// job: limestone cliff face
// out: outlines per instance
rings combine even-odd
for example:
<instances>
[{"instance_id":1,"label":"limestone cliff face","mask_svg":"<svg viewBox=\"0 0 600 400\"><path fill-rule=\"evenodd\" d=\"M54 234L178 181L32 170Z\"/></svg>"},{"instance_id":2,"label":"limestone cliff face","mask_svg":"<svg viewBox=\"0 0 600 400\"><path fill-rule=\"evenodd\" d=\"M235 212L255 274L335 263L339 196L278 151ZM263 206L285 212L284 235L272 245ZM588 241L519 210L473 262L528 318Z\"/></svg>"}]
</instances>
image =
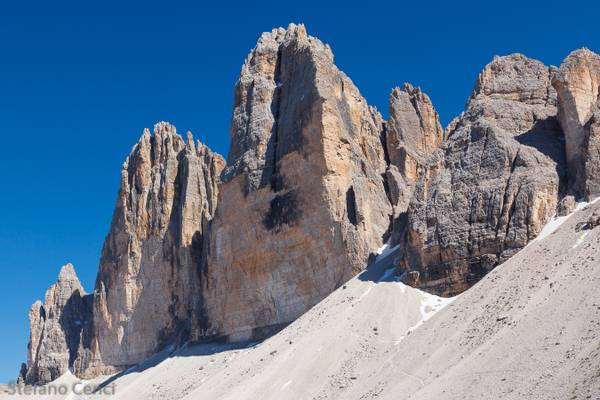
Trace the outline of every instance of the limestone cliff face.
<instances>
[{"instance_id":1,"label":"limestone cliff face","mask_svg":"<svg viewBox=\"0 0 600 400\"><path fill-rule=\"evenodd\" d=\"M146 129L122 167L120 187L111 227L103 248L94 293L86 296L71 266L64 266L57 284L50 288L44 304L37 302L30 311L31 337L28 365L22 369L20 382L47 383L70 369L83 379L116 372L142 361L170 343L220 338L236 341L262 337L291 322L363 268L387 239L403 247L397 265L406 282L440 295L454 295L465 290L532 240L556 209L560 197L570 191L557 210L563 214L574 208L576 193L590 198L600 194L600 57L584 49L571 54L558 71L518 54L495 58L480 74L466 109L444 132L430 98L409 84L391 91L389 121L368 105L350 79L335 66L331 48L307 34L303 25L292 25L263 34L245 62L236 85L228 163L189 135L184 140L169 123L156 124L153 135Z\"/></svg>"},{"instance_id":2,"label":"limestone cliff face","mask_svg":"<svg viewBox=\"0 0 600 400\"><path fill-rule=\"evenodd\" d=\"M231 136L231 149L220 189L217 212L211 229L210 252L206 268L205 315L209 334L239 340L260 336L296 318L365 266L370 254L382 245L389 226L392 210L385 191L383 175L387 167L382 140L382 119L374 109L370 108L350 79L335 67L330 48L307 34L303 25L290 25L288 29L279 29L263 34L245 62L236 86Z\"/></svg>"},{"instance_id":3,"label":"limestone cliff face","mask_svg":"<svg viewBox=\"0 0 600 400\"><path fill-rule=\"evenodd\" d=\"M146 129L123 166L120 187L111 227L102 251L94 298L94 332L89 344L90 353L85 355L80 368L84 375L92 375L112 369L118 370L142 361L167 344L179 340L186 340L200 305L200 271L205 236L216 207L218 178L224 165L222 158L200 143L195 143L189 132L186 141L178 135L174 126L160 122L155 127L153 136Z\"/></svg>"},{"instance_id":4,"label":"limestone cliff face","mask_svg":"<svg viewBox=\"0 0 600 400\"><path fill-rule=\"evenodd\" d=\"M569 174L570 188L577 195L590 199L600 195L600 130L599 126L600 116L599 100L600 78L600 56L586 49L581 49L570 54L553 76L553 84L557 91L559 100L558 117L565 134L567 163Z\"/></svg>"},{"instance_id":5,"label":"limestone cliff face","mask_svg":"<svg viewBox=\"0 0 600 400\"><path fill-rule=\"evenodd\" d=\"M71 264L67 264L61 269L57 283L51 286L46 293L45 302L37 301L31 308L29 313L30 331L30 339L28 347L28 362L26 367L22 368L20 381L29 384L43 384L53 381L69 370L75 363L85 327L91 322L91 297L86 294Z\"/></svg>"},{"instance_id":6,"label":"limestone cliff face","mask_svg":"<svg viewBox=\"0 0 600 400\"><path fill-rule=\"evenodd\" d=\"M564 181L564 149L561 141L562 133L557 120L557 96L550 82L550 70L540 62L518 55L495 58L480 75L466 111L452 124L443 147L429 159L427 170L417 185L408 210L407 227L403 240L404 254L400 264L400 272L418 272L417 286L442 295L454 295L467 289L491 269L508 258L534 238L555 210Z\"/></svg>"},{"instance_id":7,"label":"limestone cliff face","mask_svg":"<svg viewBox=\"0 0 600 400\"><path fill-rule=\"evenodd\" d=\"M396 88L392 91L390 98L390 116L385 126L386 149L389 160L389 164L386 174L386 179L390 200L394 210L393 240L397 241L404 228L406 212L413 193L415 184L425 171L430 157L442 144L444 139L439 117L429 97L418 88L405 84L403 90Z\"/></svg>"}]
</instances>

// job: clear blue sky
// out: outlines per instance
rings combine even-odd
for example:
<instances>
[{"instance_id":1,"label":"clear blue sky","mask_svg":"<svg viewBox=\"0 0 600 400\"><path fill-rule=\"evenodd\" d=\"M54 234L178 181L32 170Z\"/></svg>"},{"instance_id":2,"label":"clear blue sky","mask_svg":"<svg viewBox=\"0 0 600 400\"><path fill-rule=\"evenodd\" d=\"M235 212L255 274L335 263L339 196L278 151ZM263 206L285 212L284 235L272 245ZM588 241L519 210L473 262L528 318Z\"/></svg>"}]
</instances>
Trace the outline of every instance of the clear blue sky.
<instances>
[{"instance_id":1,"label":"clear blue sky","mask_svg":"<svg viewBox=\"0 0 600 400\"><path fill-rule=\"evenodd\" d=\"M209 6L194 2L145 2L79 1L4 1L0 7L0 271L1 328L0 333L0 383L16 378L21 360L25 361L28 336L27 311L56 279L60 266L72 261L88 291L93 287L101 246L109 225L116 195L121 164L144 128L164 119L176 125L180 133L189 130L222 155L227 153L233 89L241 64L261 32L293 22L305 22L309 33L332 45L338 66L350 76L369 102L386 114L390 89L407 81L422 87L431 97L445 124L461 111L479 71L496 54L520 52L550 64L558 64L573 49L584 46L600 51L599 6L594 2L578 5L576 1L452 1L374 2L280 1L214 2Z\"/></svg>"}]
</instances>

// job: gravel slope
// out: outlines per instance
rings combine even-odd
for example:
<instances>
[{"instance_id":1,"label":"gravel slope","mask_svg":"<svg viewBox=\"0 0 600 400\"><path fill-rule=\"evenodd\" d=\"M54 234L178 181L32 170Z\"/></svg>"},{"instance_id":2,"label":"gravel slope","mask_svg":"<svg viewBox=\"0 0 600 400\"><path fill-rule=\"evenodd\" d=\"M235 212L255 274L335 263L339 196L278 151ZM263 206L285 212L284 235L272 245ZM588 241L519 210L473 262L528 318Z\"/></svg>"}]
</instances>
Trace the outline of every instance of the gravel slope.
<instances>
[{"instance_id":1,"label":"gravel slope","mask_svg":"<svg viewBox=\"0 0 600 400\"><path fill-rule=\"evenodd\" d=\"M161 354L114 380L117 399L443 399L600 399L600 228L576 231L577 224L586 222L594 210L600 210L598 203L586 207L567 219L552 233L532 243L469 290L453 300L440 299L393 281L385 271L395 254L388 255L363 275L353 279L280 333L262 343L241 348L224 345L204 345L188 347L171 354Z\"/></svg>"}]
</instances>

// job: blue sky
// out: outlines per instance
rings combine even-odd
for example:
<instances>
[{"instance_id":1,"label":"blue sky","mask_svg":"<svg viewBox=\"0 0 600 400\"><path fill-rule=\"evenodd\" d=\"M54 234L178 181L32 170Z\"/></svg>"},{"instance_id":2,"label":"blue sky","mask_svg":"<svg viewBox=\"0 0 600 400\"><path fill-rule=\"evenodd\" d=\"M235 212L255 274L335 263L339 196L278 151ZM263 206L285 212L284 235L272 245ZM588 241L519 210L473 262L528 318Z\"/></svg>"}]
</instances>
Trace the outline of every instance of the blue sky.
<instances>
[{"instance_id":1,"label":"blue sky","mask_svg":"<svg viewBox=\"0 0 600 400\"><path fill-rule=\"evenodd\" d=\"M215 150L226 155L229 143L229 127L234 85L242 63L261 32L293 22L304 22L310 34L332 45L337 65L349 75L370 103L386 114L390 89L407 81L419 86L430 95L445 125L462 110L480 70L494 55L520 52L556 66L571 50L584 46L600 51L600 31L597 24L600 6L593 2L583 5L553 1L501 1L330 2L309 0L300 2L211 2L211 6L193 2L94 2L26 1L0 4L0 271L0 299L2 328L0 332L0 383L16 378L21 361L25 361L28 336L27 310L56 279L60 266L72 261L88 291L93 287L101 246L109 226L117 191L120 167L144 128L164 119L176 125L180 133L189 130Z\"/></svg>"}]
</instances>

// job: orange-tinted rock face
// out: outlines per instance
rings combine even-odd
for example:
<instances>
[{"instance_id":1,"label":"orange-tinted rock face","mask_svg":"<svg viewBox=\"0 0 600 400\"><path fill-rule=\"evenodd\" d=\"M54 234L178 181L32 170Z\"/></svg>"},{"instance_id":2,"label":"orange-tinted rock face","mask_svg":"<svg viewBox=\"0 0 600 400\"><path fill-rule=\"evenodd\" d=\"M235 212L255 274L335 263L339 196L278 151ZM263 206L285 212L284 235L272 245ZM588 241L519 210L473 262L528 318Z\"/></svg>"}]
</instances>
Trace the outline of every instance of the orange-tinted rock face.
<instances>
[{"instance_id":1,"label":"orange-tinted rock face","mask_svg":"<svg viewBox=\"0 0 600 400\"><path fill-rule=\"evenodd\" d=\"M600 115L599 97L600 83L600 56L586 49L581 49L570 54L553 76L553 85L557 91L559 100L558 115L560 122L565 134L566 154L569 172L570 188L576 195L591 199L600 195L600 131L599 127Z\"/></svg>"},{"instance_id":2,"label":"orange-tinted rock face","mask_svg":"<svg viewBox=\"0 0 600 400\"><path fill-rule=\"evenodd\" d=\"M245 63L236 87L232 127L232 147L220 192L217 212L212 225L209 257L206 269L205 311L210 333L240 340L263 334L293 320L364 267L370 254L380 247L388 230L392 210L387 198L382 175L387 167L381 139L382 121L378 113L369 106L349 79L334 66L331 50L317 39L308 36L303 26L291 25L287 30L279 29L263 35Z\"/></svg>"},{"instance_id":3,"label":"orange-tinted rock face","mask_svg":"<svg viewBox=\"0 0 600 400\"><path fill-rule=\"evenodd\" d=\"M83 379L113 373L145 360L167 345L214 338L238 341L263 337L294 320L366 266L372 254L389 239L402 245L398 268L406 282L437 294L452 295L464 291L535 238L556 208L557 202L568 190L590 198L600 194L600 158L599 57L585 49L573 53L557 71L519 54L495 58L480 74L466 109L444 132L430 98L411 84L392 90L388 122L366 102L349 78L335 66L330 47L308 35L301 24L263 34L246 60L236 85L228 163L189 135L185 141L168 122L156 124L153 136L147 129L123 165L119 192L110 231L104 244L94 293L86 296L71 266L64 267L57 284L49 290L44 304L37 302L30 311L31 339L28 365L22 368L21 382L45 383L71 370ZM559 211L566 214L575 206L574 196L562 201Z\"/></svg>"},{"instance_id":4,"label":"orange-tinted rock face","mask_svg":"<svg viewBox=\"0 0 600 400\"><path fill-rule=\"evenodd\" d=\"M176 132L175 127L165 123L158 123L152 136L147 129L123 166L120 189L111 227L103 248L94 299L94 333L90 344L91 354L81 367L92 375L112 369L117 370L144 360L168 343L187 339L201 301L199 272L203 254L203 241L216 206L218 177L224 164L222 158L200 143L194 143L190 133L186 142Z\"/></svg>"}]
</instances>

